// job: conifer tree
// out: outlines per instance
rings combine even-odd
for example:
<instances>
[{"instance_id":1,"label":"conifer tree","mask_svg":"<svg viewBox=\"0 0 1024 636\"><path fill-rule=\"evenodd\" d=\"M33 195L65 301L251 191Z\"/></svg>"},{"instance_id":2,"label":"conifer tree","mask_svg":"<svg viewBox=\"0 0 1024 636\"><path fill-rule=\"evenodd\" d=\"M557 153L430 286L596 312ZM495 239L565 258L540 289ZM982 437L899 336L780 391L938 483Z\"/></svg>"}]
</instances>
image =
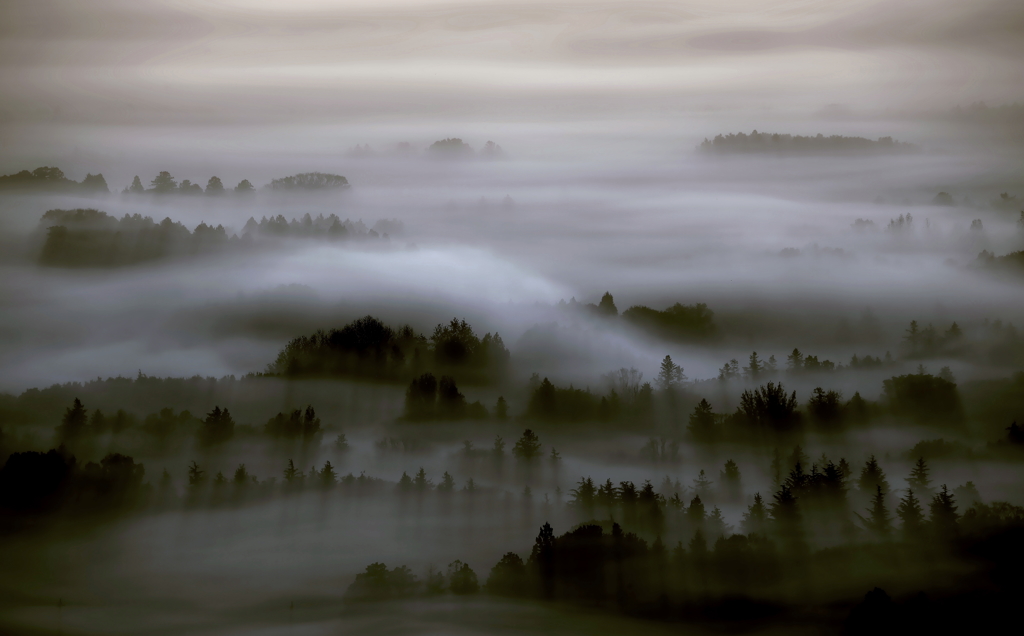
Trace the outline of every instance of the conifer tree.
<instances>
[{"instance_id":1,"label":"conifer tree","mask_svg":"<svg viewBox=\"0 0 1024 636\"><path fill-rule=\"evenodd\" d=\"M919 502L912 489L908 489L906 495L900 500L896 512L902 523L902 529L903 533L906 538L913 538L917 536L921 529L924 516L923 510Z\"/></svg>"},{"instance_id":2,"label":"conifer tree","mask_svg":"<svg viewBox=\"0 0 1024 636\"><path fill-rule=\"evenodd\" d=\"M883 494L887 494L890 488L883 470L880 467L874 455L871 455L861 472L858 482L858 487L861 492L866 494L874 491L880 487Z\"/></svg>"},{"instance_id":3,"label":"conifer tree","mask_svg":"<svg viewBox=\"0 0 1024 636\"><path fill-rule=\"evenodd\" d=\"M927 492L931 481L928 476L930 471L926 461L923 457L919 457L910 475L906 480L911 489L912 488Z\"/></svg>"},{"instance_id":4,"label":"conifer tree","mask_svg":"<svg viewBox=\"0 0 1024 636\"><path fill-rule=\"evenodd\" d=\"M748 508L744 514L741 524L741 528L745 534L765 534L767 529L768 512L760 493L755 493L754 501Z\"/></svg>"}]
</instances>

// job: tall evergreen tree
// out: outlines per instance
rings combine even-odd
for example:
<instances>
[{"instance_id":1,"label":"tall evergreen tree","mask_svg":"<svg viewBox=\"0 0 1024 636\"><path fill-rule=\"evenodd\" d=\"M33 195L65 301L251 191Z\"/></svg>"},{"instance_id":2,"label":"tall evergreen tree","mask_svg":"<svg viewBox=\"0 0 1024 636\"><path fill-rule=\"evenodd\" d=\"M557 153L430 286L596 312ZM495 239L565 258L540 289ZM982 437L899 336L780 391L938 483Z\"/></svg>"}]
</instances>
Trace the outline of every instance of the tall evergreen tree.
<instances>
[{"instance_id":1,"label":"tall evergreen tree","mask_svg":"<svg viewBox=\"0 0 1024 636\"><path fill-rule=\"evenodd\" d=\"M880 485L876 487L876 492L873 498L872 506L869 510L869 517L866 519L858 515L861 520L867 529L878 538L886 539L890 536L892 529L892 518L885 503L885 494Z\"/></svg>"},{"instance_id":2,"label":"tall evergreen tree","mask_svg":"<svg viewBox=\"0 0 1024 636\"><path fill-rule=\"evenodd\" d=\"M923 457L920 456L906 481L911 488L926 492L930 490L929 486L931 482L929 475L930 470L927 463Z\"/></svg>"},{"instance_id":3,"label":"tall evergreen tree","mask_svg":"<svg viewBox=\"0 0 1024 636\"><path fill-rule=\"evenodd\" d=\"M861 492L865 494L873 492L880 488L883 494L887 494L890 488L883 470L880 467L874 455L871 455L862 469L858 482L858 487Z\"/></svg>"},{"instance_id":4,"label":"tall evergreen tree","mask_svg":"<svg viewBox=\"0 0 1024 636\"><path fill-rule=\"evenodd\" d=\"M942 484L940 490L932 499L929 505L930 520L937 535L941 538L947 539L956 535L959 516L954 495L948 489L946 484Z\"/></svg>"},{"instance_id":5,"label":"tall evergreen tree","mask_svg":"<svg viewBox=\"0 0 1024 636\"><path fill-rule=\"evenodd\" d=\"M897 515L900 519L902 524L902 531L905 537L909 539L914 538L918 536L923 525L924 513L919 501L915 495L912 489L908 489L906 494L900 501L896 509Z\"/></svg>"},{"instance_id":6,"label":"tall evergreen tree","mask_svg":"<svg viewBox=\"0 0 1024 636\"><path fill-rule=\"evenodd\" d=\"M741 524L741 528L745 534L758 534L763 535L767 533L768 511L760 494L755 492L754 501L748 508L744 514Z\"/></svg>"},{"instance_id":7,"label":"tall evergreen tree","mask_svg":"<svg viewBox=\"0 0 1024 636\"><path fill-rule=\"evenodd\" d=\"M686 380L682 367L674 363L669 355L666 355L661 364L657 380L659 388L664 391L668 391L674 388Z\"/></svg>"}]
</instances>

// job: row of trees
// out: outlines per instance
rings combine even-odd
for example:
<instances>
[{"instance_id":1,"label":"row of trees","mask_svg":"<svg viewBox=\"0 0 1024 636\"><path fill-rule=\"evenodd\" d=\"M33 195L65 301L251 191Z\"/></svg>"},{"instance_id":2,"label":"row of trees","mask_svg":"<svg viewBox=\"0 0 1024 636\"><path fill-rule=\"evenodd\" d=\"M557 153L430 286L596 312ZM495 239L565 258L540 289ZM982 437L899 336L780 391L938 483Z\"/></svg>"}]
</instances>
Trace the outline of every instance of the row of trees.
<instances>
[{"instance_id":1,"label":"row of trees","mask_svg":"<svg viewBox=\"0 0 1024 636\"><path fill-rule=\"evenodd\" d=\"M150 183L150 188L144 187L139 176L134 177L131 185L123 189L123 194L180 195L193 195L222 196L228 193L221 179L215 175L209 178L205 189L198 183L194 183L187 179L178 182L168 171L161 171ZM331 190L347 190L350 186L347 179L340 175L316 172L310 172L272 180L266 187L268 190L282 192ZM235 194L246 195L254 193L255 189L249 180L243 179L232 189Z\"/></svg>"},{"instance_id":2,"label":"row of trees","mask_svg":"<svg viewBox=\"0 0 1024 636\"><path fill-rule=\"evenodd\" d=\"M105 193L110 192L108 186L102 174L88 174L80 183L66 177L62 170L56 167L39 167L32 171L24 170L14 174L0 176L0 190L19 190L33 192L50 192L84 194Z\"/></svg>"},{"instance_id":3,"label":"row of trees","mask_svg":"<svg viewBox=\"0 0 1024 636\"><path fill-rule=\"evenodd\" d=\"M228 409L216 406L201 419L193 416L188 410L177 413L169 407L145 417L141 423L133 416L121 409L109 416L97 408L90 414L81 400L75 398L72 406L68 407L55 430L57 443L72 446L96 436L109 433L115 435L123 434L135 429L153 438L157 446L163 446L166 451L173 440L185 437L194 437L199 447L211 447L221 445L231 440L236 435L236 424ZM262 433L271 438L286 440L300 440L307 443L318 440L322 434L321 421L312 405L303 409L296 409L286 413L280 412L268 420L262 427Z\"/></svg>"},{"instance_id":4,"label":"row of trees","mask_svg":"<svg viewBox=\"0 0 1024 636\"><path fill-rule=\"evenodd\" d=\"M325 376L358 377L395 381L415 377L411 390L414 398L430 390L428 385L421 391L415 387L420 380L429 385L430 379L423 376L429 367L444 372L457 372L461 378L474 383L495 381L503 376L510 356L499 334L488 333L480 338L465 320L452 319L449 323L436 326L429 340L406 325L395 330L371 315L350 323L342 328L316 332L311 336L301 336L290 341L280 353L275 361L267 367L266 374L293 377Z\"/></svg>"},{"instance_id":5,"label":"row of trees","mask_svg":"<svg viewBox=\"0 0 1024 636\"><path fill-rule=\"evenodd\" d=\"M635 305L622 312L621 317L626 323L652 335L672 340L701 340L713 337L716 333L713 311L704 303L689 305L676 303L664 310L658 310L642 305ZM597 317L608 319L616 318L620 315L611 293L606 291L598 304L577 302L573 296L568 303L562 300L557 304L559 308L567 311L584 312Z\"/></svg>"}]
</instances>

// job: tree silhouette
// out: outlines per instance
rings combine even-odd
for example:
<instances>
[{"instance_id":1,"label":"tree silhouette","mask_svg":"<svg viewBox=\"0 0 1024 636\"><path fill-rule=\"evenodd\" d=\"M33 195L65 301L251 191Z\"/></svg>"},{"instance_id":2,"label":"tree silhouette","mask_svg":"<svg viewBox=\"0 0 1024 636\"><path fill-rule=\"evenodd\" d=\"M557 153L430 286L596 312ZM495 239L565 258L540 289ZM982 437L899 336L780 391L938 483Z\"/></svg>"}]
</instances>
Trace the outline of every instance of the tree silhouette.
<instances>
[{"instance_id":1,"label":"tree silhouette","mask_svg":"<svg viewBox=\"0 0 1024 636\"><path fill-rule=\"evenodd\" d=\"M337 474L329 459L320 471L318 476L322 487L331 488L337 483Z\"/></svg>"},{"instance_id":2,"label":"tree silhouette","mask_svg":"<svg viewBox=\"0 0 1024 636\"><path fill-rule=\"evenodd\" d=\"M666 355L661 363L659 373L657 380L659 388L663 391L670 391L686 380L686 377L683 372L683 368L673 362L670 356Z\"/></svg>"},{"instance_id":3,"label":"tree silhouette","mask_svg":"<svg viewBox=\"0 0 1024 636\"><path fill-rule=\"evenodd\" d=\"M437 492L448 493L454 491L455 485L455 481L452 475L447 470L443 474L441 482L437 486Z\"/></svg>"},{"instance_id":4,"label":"tree silhouette","mask_svg":"<svg viewBox=\"0 0 1024 636\"><path fill-rule=\"evenodd\" d=\"M66 409L59 427L57 428L58 438L63 441L69 441L77 439L84 435L87 429L88 419L88 413L81 401L76 396L72 406Z\"/></svg>"},{"instance_id":5,"label":"tree silhouette","mask_svg":"<svg viewBox=\"0 0 1024 636\"><path fill-rule=\"evenodd\" d=\"M248 180L244 179L233 189L236 194L250 194L255 192L254 188Z\"/></svg>"},{"instance_id":6,"label":"tree silhouette","mask_svg":"<svg viewBox=\"0 0 1024 636\"><path fill-rule=\"evenodd\" d=\"M530 429L526 429L521 437L514 446L513 453L516 458L525 461L531 461L541 455L541 444L537 435Z\"/></svg>"},{"instance_id":7,"label":"tree silhouette","mask_svg":"<svg viewBox=\"0 0 1024 636\"><path fill-rule=\"evenodd\" d=\"M912 489L908 489L906 494L900 501L897 507L897 515L900 519L902 523L902 530L906 538L916 538L921 530L924 517L924 513L919 501L915 495Z\"/></svg>"},{"instance_id":8,"label":"tree silhouette","mask_svg":"<svg viewBox=\"0 0 1024 636\"><path fill-rule=\"evenodd\" d=\"M132 184L127 188L125 190L126 193L139 194L145 192L145 189L138 175L133 178Z\"/></svg>"},{"instance_id":9,"label":"tree silhouette","mask_svg":"<svg viewBox=\"0 0 1024 636\"><path fill-rule=\"evenodd\" d=\"M193 460L188 469L188 482L190 487L197 487L203 483L205 479L205 471L200 469L196 461Z\"/></svg>"},{"instance_id":10,"label":"tree silhouette","mask_svg":"<svg viewBox=\"0 0 1024 636\"><path fill-rule=\"evenodd\" d=\"M600 315L609 316L618 316L618 311L614 302L613 297L609 292L605 292L600 301L597 307L597 310Z\"/></svg>"},{"instance_id":11,"label":"tree silhouette","mask_svg":"<svg viewBox=\"0 0 1024 636\"><path fill-rule=\"evenodd\" d=\"M948 489L946 484L942 484L940 490L932 499L929 505L930 520L937 535L941 538L947 539L954 537L957 533L957 522L960 516L957 512L957 508L954 495Z\"/></svg>"},{"instance_id":12,"label":"tree silhouette","mask_svg":"<svg viewBox=\"0 0 1024 636\"><path fill-rule=\"evenodd\" d=\"M909 486L918 490L928 492L931 481L928 476L930 471L926 461L923 457L919 457L909 476L906 480Z\"/></svg>"},{"instance_id":13,"label":"tree silhouette","mask_svg":"<svg viewBox=\"0 0 1024 636\"><path fill-rule=\"evenodd\" d=\"M886 479L884 472L880 467L874 455L871 455L861 472L858 482L858 487L861 492L866 494L874 491L879 488L883 494L889 493L889 485Z\"/></svg>"},{"instance_id":14,"label":"tree silhouette","mask_svg":"<svg viewBox=\"0 0 1024 636\"><path fill-rule=\"evenodd\" d=\"M213 176L208 181L208 183L205 189L205 194L212 196L222 195L225 191L223 184L220 178Z\"/></svg>"},{"instance_id":15,"label":"tree silhouette","mask_svg":"<svg viewBox=\"0 0 1024 636\"><path fill-rule=\"evenodd\" d=\"M700 402L695 406L694 411L690 414L687 429L692 438L696 441L705 442L713 441L716 437L715 422L715 415L710 404L703 397Z\"/></svg>"},{"instance_id":16,"label":"tree silhouette","mask_svg":"<svg viewBox=\"0 0 1024 636\"><path fill-rule=\"evenodd\" d=\"M766 535L768 524L768 510L764 503L763 499L759 493L755 493L753 502L744 514L741 524L742 531L749 535L753 534Z\"/></svg>"},{"instance_id":17,"label":"tree silhouette","mask_svg":"<svg viewBox=\"0 0 1024 636\"><path fill-rule=\"evenodd\" d=\"M876 492L873 498L872 506L869 510L869 517L866 519L858 515L868 530L878 537L884 539L888 538L892 530L891 516L885 503L885 494L880 486L876 486Z\"/></svg>"},{"instance_id":18,"label":"tree silhouette","mask_svg":"<svg viewBox=\"0 0 1024 636\"><path fill-rule=\"evenodd\" d=\"M448 574L449 588L454 594L461 595L473 594L479 591L479 587L477 576L469 566L459 560L457 560L448 565Z\"/></svg>"},{"instance_id":19,"label":"tree silhouette","mask_svg":"<svg viewBox=\"0 0 1024 636\"><path fill-rule=\"evenodd\" d=\"M303 476L301 472L295 468L293 460L289 459L286 467L283 472L284 481L289 485L293 485L299 483Z\"/></svg>"},{"instance_id":20,"label":"tree silhouette","mask_svg":"<svg viewBox=\"0 0 1024 636\"><path fill-rule=\"evenodd\" d=\"M496 403L495 410L496 419L503 421L507 419L508 410L508 406L506 401L503 396L499 396Z\"/></svg>"}]
</instances>

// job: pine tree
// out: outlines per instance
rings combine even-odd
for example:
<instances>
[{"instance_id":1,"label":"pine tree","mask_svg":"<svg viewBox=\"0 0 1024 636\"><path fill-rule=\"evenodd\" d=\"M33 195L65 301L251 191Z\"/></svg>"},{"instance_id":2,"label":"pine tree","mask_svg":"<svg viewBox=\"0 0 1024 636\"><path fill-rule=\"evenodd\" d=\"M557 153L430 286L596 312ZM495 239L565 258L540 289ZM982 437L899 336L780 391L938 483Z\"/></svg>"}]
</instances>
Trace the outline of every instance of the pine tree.
<instances>
[{"instance_id":1,"label":"pine tree","mask_svg":"<svg viewBox=\"0 0 1024 636\"><path fill-rule=\"evenodd\" d=\"M767 510L762 497L759 493L755 493L754 501L748 508L744 514L741 524L741 528L747 535L758 534L762 535L766 533L768 517Z\"/></svg>"},{"instance_id":2,"label":"pine tree","mask_svg":"<svg viewBox=\"0 0 1024 636\"><path fill-rule=\"evenodd\" d=\"M924 458L920 456L910 474L906 480L909 486L918 490L928 492L931 481L928 477L930 470Z\"/></svg>"},{"instance_id":3,"label":"pine tree","mask_svg":"<svg viewBox=\"0 0 1024 636\"><path fill-rule=\"evenodd\" d=\"M804 363L804 356L796 347L787 357L787 370L791 372L797 372L803 369Z\"/></svg>"},{"instance_id":4,"label":"pine tree","mask_svg":"<svg viewBox=\"0 0 1024 636\"><path fill-rule=\"evenodd\" d=\"M751 353L748 359L748 366L744 368L744 370L747 376L752 379L756 379L761 375L764 370L764 365L760 360L756 351Z\"/></svg>"},{"instance_id":5,"label":"pine tree","mask_svg":"<svg viewBox=\"0 0 1024 636\"><path fill-rule=\"evenodd\" d=\"M79 437L85 433L88 421L88 414L86 409L80 400L76 396L72 406L66 409L61 424L57 430L58 435L61 441L73 440Z\"/></svg>"},{"instance_id":6,"label":"pine tree","mask_svg":"<svg viewBox=\"0 0 1024 636\"><path fill-rule=\"evenodd\" d=\"M446 470L443 474L441 483L437 487L437 492L450 492L454 491L455 487L455 481L453 476Z\"/></svg>"},{"instance_id":7,"label":"pine tree","mask_svg":"<svg viewBox=\"0 0 1024 636\"><path fill-rule=\"evenodd\" d=\"M397 484L398 490L402 492L407 492L412 490L413 484L411 479L408 475L404 470L403 473Z\"/></svg>"},{"instance_id":8,"label":"pine tree","mask_svg":"<svg viewBox=\"0 0 1024 636\"><path fill-rule=\"evenodd\" d=\"M660 390L667 391L675 388L677 385L686 380L682 367L674 363L669 355L666 355L661 364L659 374L657 379Z\"/></svg>"},{"instance_id":9,"label":"pine tree","mask_svg":"<svg viewBox=\"0 0 1024 636\"><path fill-rule=\"evenodd\" d=\"M892 529L891 516L885 504L885 494L880 485L876 487L876 492L873 498L872 506L869 510L869 516L866 520L858 515L869 531L879 537L884 539L890 536Z\"/></svg>"},{"instance_id":10,"label":"pine tree","mask_svg":"<svg viewBox=\"0 0 1024 636\"><path fill-rule=\"evenodd\" d=\"M689 522L698 528L704 521L706 517L705 507L702 502L699 495L696 495L691 501L686 513Z\"/></svg>"},{"instance_id":11,"label":"pine tree","mask_svg":"<svg viewBox=\"0 0 1024 636\"><path fill-rule=\"evenodd\" d=\"M499 396L496 403L495 409L496 419L502 421L507 419L508 407L506 400L503 396Z\"/></svg>"},{"instance_id":12,"label":"pine tree","mask_svg":"<svg viewBox=\"0 0 1024 636\"><path fill-rule=\"evenodd\" d=\"M715 416L711 406L706 399L702 399L694 408L694 412L690 414L687 429L689 433L695 441L706 442L713 441L715 437Z\"/></svg>"},{"instance_id":13,"label":"pine tree","mask_svg":"<svg viewBox=\"0 0 1024 636\"><path fill-rule=\"evenodd\" d=\"M912 538L917 536L921 528L924 516L923 510L912 489L908 489L906 494L901 500L897 507L896 512L902 523L902 529L903 533L906 538Z\"/></svg>"},{"instance_id":14,"label":"pine tree","mask_svg":"<svg viewBox=\"0 0 1024 636\"><path fill-rule=\"evenodd\" d=\"M319 478L322 486L330 488L334 486L337 482L337 474L330 461L326 461L324 466L319 472Z\"/></svg>"},{"instance_id":15,"label":"pine tree","mask_svg":"<svg viewBox=\"0 0 1024 636\"><path fill-rule=\"evenodd\" d=\"M416 490L423 492L429 490L432 484L427 478L424 468L422 466L417 473L413 480L413 484Z\"/></svg>"},{"instance_id":16,"label":"pine tree","mask_svg":"<svg viewBox=\"0 0 1024 636\"><path fill-rule=\"evenodd\" d=\"M521 437L514 446L513 453L519 460L529 461L540 456L541 448L541 444L537 435L531 429L526 429Z\"/></svg>"},{"instance_id":17,"label":"pine tree","mask_svg":"<svg viewBox=\"0 0 1024 636\"><path fill-rule=\"evenodd\" d=\"M861 472L858 482L858 487L861 492L866 494L880 488L883 494L887 494L890 488L883 470L880 467L874 455L871 455Z\"/></svg>"},{"instance_id":18,"label":"pine tree","mask_svg":"<svg viewBox=\"0 0 1024 636\"><path fill-rule=\"evenodd\" d=\"M203 483L204 479L205 471L201 470L196 462L193 460L188 469L188 478L190 487L196 487Z\"/></svg>"},{"instance_id":19,"label":"pine tree","mask_svg":"<svg viewBox=\"0 0 1024 636\"><path fill-rule=\"evenodd\" d=\"M957 508L954 495L948 489L946 484L942 484L940 490L932 499L929 505L930 519L933 527L939 537L948 539L956 535L957 529L957 522L960 516L957 512Z\"/></svg>"},{"instance_id":20,"label":"pine tree","mask_svg":"<svg viewBox=\"0 0 1024 636\"><path fill-rule=\"evenodd\" d=\"M283 476L287 484L291 484L295 483L302 478L302 473L295 468L293 460L289 458L287 467L283 472Z\"/></svg>"}]
</instances>

